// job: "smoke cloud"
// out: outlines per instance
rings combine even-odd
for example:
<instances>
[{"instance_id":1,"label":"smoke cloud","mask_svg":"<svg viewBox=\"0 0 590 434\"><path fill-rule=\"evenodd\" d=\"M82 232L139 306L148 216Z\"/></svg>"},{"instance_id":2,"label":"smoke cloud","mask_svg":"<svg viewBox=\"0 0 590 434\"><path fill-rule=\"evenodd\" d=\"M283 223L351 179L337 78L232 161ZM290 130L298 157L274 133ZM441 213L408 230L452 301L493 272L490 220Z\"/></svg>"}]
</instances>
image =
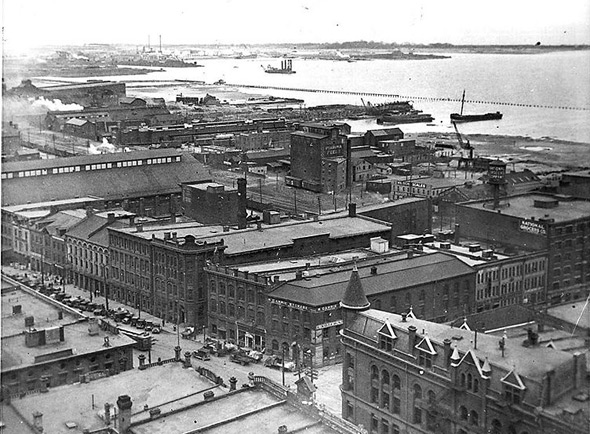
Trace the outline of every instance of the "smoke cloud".
<instances>
[{"instance_id":1,"label":"smoke cloud","mask_svg":"<svg viewBox=\"0 0 590 434\"><path fill-rule=\"evenodd\" d=\"M32 107L40 107L48 109L50 111L59 111L78 110L82 110L85 108L82 106L74 103L70 104L66 104L62 103L60 99L49 100L42 97L38 99L29 99L29 101L32 101Z\"/></svg>"},{"instance_id":2,"label":"smoke cloud","mask_svg":"<svg viewBox=\"0 0 590 434\"><path fill-rule=\"evenodd\" d=\"M103 137L102 144L95 146L91 143L89 148L88 153L92 155L111 153L113 153L117 152L117 148L113 144L109 143L107 139Z\"/></svg>"}]
</instances>

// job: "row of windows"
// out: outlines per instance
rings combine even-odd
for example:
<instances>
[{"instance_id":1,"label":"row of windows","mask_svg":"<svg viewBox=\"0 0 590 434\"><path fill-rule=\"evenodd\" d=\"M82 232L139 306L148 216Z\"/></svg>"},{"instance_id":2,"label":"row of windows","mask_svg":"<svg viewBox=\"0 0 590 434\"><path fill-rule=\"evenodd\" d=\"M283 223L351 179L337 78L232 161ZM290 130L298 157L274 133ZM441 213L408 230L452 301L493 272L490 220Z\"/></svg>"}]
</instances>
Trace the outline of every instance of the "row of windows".
<instances>
[{"instance_id":1,"label":"row of windows","mask_svg":"<svg viewBox=\"0 0 590 434\"><path fill-rule=\"evenodd\" d=\"M80 172L83 166L85 171L89 171L109 169L115 167L119 168L124 167L129 167L142 166L145 160L147 165L169 163L182 161L180 156L174 157L167 157L142 160L137 160L125 161L114 163L105 163L64 167L56 168L51 169L51 174L58 174ZM4 179L12 179L16 173L18 178L40 176L49 174L48 169L40 169L38 170L22 171L16 172L2 173L1 178Z\"/></svg>"}]
</instances>

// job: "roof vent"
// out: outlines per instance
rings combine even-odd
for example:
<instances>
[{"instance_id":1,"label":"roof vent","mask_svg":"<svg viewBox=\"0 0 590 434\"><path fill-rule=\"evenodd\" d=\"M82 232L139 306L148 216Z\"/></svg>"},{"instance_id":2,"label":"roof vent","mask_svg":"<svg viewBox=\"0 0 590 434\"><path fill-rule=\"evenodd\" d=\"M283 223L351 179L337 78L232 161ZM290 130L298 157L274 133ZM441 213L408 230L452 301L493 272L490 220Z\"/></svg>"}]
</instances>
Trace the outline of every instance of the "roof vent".
<instances>
[{"instance_id":1,"label":"roof vent","mask_svg":"<svg viewBox=\"0 0 590 434\"><path fill-rule=\"evenodd\" d=\"M543 208L547 209L551 208L555 208L558 206L559 202L557 199L553 198L539 198L534 200L533 206L536 208Z\"/></svg>"},{"instance_id":2,"label":"roof vent","mask_svg":"<svg viewBox=\"0 0 590 434\"><path fill-rule=\"evenodd\" d=\"M376 266L372 266L371 269L371 275L376 275L377 273L377 268Z\"/></svg>"},{"instance_id":3,"label":"roof vent","mask_svg":"<svg viewBox=\"0 0 590 434\"><path fill-rule=\"evenodd\" d=\"M13 305L12 308L12 313L13 315L17 314L21 314L22 312L22 305Z\"/></svg>"}]
</instances>

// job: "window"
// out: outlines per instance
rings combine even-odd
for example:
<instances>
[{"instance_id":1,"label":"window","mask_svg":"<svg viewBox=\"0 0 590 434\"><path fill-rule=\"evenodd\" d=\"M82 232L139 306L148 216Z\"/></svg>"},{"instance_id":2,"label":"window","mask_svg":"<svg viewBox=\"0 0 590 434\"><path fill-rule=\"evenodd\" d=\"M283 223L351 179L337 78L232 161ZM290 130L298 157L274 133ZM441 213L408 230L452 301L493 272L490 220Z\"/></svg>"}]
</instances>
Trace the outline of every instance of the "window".
<instances>
[{"instance_id":1,"label":"window","mask_svg":"<svg viewBox=\"0 0 590 434\"><path fill-rule=\"evenodd\" d=\"M393 349L393 340L391 337L380 334L379 337L380 339L379 344L381 350L390 351L390 353Z\"/></svg>"},{"instance_id":2,"label":"window","mask_svg":"<svg viewBox=\"0 0 590 434\"><path fill-rule=\"evenodd\" d=\"M478 414L477 412L473 410L470 415L470 424L474 426L478 426L479 424L479 419Z\"/></svg>"},{"instance_id":3,"label":"window","mask_svg":"<svg viewBox=\"0 0 590 434\"><path fill-rule=\"evenodd\" d=\"M468 418L468 412L466 408L467 407L461 406L459 409L459 415L460 419L466 421Z\"/></svg>"},{"instance_id":4,"label":"window","mask_svg":"<svg viewBox=\"0 0 590 434\"><path fill-rule=\"evenodd\" d=\"M504 387L504 395L506 400L511 403L517 405L521 403L521 390L515 387L505 384Z\"/></svg>"},{"instance_id":5,"label":"window","mask_svg":"<svg viewBox=\"0 0 590 434\"><path fill-rule=\"evenodd\" d=\"M378 433L379 425L379 419L374 415L376 414L371 414L371 432L373 432Z\"/></svg>"},{"instance_id":6,"label":"window","mask_svg":"<svg viewBox=\"0 0 590 434\"><path fill-rule=\"evenodd\" d=\"M421 351L419 352L418 361L420 366L423 366L427 368L431 368L432 366L432 355L428 353Z\"/></svg>"}]
</instances>

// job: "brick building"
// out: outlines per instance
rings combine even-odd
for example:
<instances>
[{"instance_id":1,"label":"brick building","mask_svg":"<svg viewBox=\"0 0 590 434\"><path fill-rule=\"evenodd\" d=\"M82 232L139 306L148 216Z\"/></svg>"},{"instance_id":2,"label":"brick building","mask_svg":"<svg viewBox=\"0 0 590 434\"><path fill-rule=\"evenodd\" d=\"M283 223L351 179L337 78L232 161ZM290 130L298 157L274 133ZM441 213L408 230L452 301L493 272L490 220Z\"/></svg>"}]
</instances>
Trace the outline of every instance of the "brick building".
<instances>
[{"instance_id":1,"label":"brick building","mask_svg":"<svg viewBox=\"0 0 590 434\"><path fill-rule=\"evenodd\" d=\"M190 183L182 185L182 207L184 215L204 224L236 225L241 218L242 226L245 227L246 211L246 194L245 181L240 181L238 188L243 183L242 197L237 189L225 189L224 185L213 182ZM239 216L239 205L242 204L243 210ZM245 198L242 202L238 199L241 197Z\"/></svg>"},{"instance_id":2,"label":"brick building","mask_svg":"<svg viewBox=\"0 0 590 434\"><path fill-rule=\"evenodd\" d=\"M488 242L513 252L520 249L548 252L547 275L547 295L543 298L552 303L584 298L588 292L587 284L590 280L590 271L586 258L590 257L590 201L564 196L553 196L538 194L526 194L503 198L496 208L491 200L470 201L458 204L456 221L460 226L461 237Z\"/></svg>"},{"instance_id":3,"label":"brick building","mask_svg":"<svg viewBox=\"0 0 590 434\"><path fill-rule=\"evenodd\" d=\"M350 158L346 134L350 134L350 127L346 124L329 124L305 123L300 125L300 130L291 133L291 176L286 178L286 184L318 192L340 192L348 186L348 162Z\"/></svg>"},{"instance_id":4,"label":"brick building","mask_svg":"<svg viewBox=\"0 0 590 434\"><path fill-rule=\"evenodd\" d=\"M106 286L109 273L109 257L108 228L129 226L135 218L135 214L124 211L112 211L95 213L89 209L87 217L69 229L64 235L68 258L67 271L69 279L76 286L94 294L106 295Z\"/></svg>"},{"instance_id":5,"label":"brick building","mask_svg":"<svg viewBox=\"0 0 590 434\"><path fill-rule=\"evenodd\" d=\"M384 129L369 130L365 133L364 140L365 144L369 146L378 148L380 142L391 140L398 141L404 139L404 134L402 130L398 128L382 128Z\"/></svg>"},{"instance_id":6,"label":"brick building","mask_svg":"<svg viewBox=\"0 0 590 434\"><path fill-rule=\"evenodd\" d=\"M93 318L89 320L75 310L3 276L2 281L2 312L7 314L2 317L2 363L1 378L3 398L34 392L45 391L50 387L87 381L87 377L96 378L108 376L133 368L133 357L132 348L136 341L124 335L119 334L115 327L102 326Z\"/></svg>"},{"instance_id":7,"label":"brick building","mask_svg":"<svg viewBox=\"0 0 590 434\"><path fill-rule=\"evenodd\" d=\"M417 317L444 322L469 313L473 310L475 271L455 258L438 253L418 256L403 253L385 258L373 259L369 258L355 265L348 263L335 268L305 274L301 273L293 280L275 285L267 295L270 307L269 317L267 321L267 344L274 353L280 352L283 344L295 341L303 350L310 349L315 365L320 366L337 362L342 360L338 333L342 325L342 315L339 303L350 285L356 285L359 279L367 290L367 297L371 306L393 312L403 312L412 311ZM291 356L295 361L299 355L295 352Z\"/></svg>"},{"instance_id":8,"label":"brick building","mask_svg":"<svg viewBox=\"0 0 590 434\"><path fill-rule=\"evenodd\" d=\"M582 397L587 386L585 354L570 354L539 344L537 333L531 331L524 341L480 334L467 330L370 308L361 285L354 285L355 291L347 291L342 300L344 326L342 332L343 355L342 384L342 417L375 433L420 433L433 432L442 434L493 433L516 433L520 434L543 433L585 433L589 430L587 398Z\"/></svg>"}]
</instances>

